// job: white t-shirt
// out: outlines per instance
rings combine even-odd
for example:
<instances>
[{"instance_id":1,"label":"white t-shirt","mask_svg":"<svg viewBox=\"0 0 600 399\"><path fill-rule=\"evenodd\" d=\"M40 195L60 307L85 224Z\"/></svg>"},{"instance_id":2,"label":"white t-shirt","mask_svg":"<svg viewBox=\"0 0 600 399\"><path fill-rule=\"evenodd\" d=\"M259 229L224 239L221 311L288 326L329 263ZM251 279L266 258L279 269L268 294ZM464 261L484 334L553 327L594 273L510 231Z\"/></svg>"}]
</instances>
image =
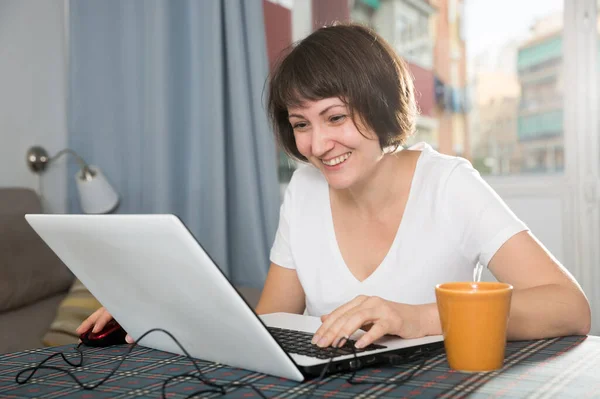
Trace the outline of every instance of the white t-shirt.
<instances>
[{"instance_id":1,"label":"white t-shirt","mask_svg":"<svg viewBox=\"0 0 600 399\"><path fill-rule=\"evenodd\" d=\"M409 304L435 303L435 284L452 281L472 281L474 268L478 262L486 267L495 253L510 237L527 228L480 176L467 160L440 154L424 143L420 143L410 148L422 151L418 159L403 217L389 252L374 272L362 282L356 279L347 267L340 252L335 236L327 181L318 169L310 165L304 165L296 170L287 189L280 213L279 227L270 254L270 261L285 268L295 269L305 293L308 315L318 316L328 313L359 295L378 296L391 301Z\"/></svg>"}]
</instances>

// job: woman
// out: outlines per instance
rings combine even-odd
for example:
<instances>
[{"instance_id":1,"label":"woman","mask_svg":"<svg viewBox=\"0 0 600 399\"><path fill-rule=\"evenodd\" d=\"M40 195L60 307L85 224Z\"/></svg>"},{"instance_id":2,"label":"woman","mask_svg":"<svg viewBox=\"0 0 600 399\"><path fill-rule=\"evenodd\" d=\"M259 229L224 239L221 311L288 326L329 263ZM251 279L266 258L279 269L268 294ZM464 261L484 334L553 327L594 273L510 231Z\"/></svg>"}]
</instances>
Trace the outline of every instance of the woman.
<instances>
[{"instance_id":1,"label":"woman","mask_svg":"<svg viewBox=\"0 0 600 399\"><path fill-rule=\"evenodd\" d=\"M590 309L586 298L576 281L533 236L466 160L440 154L423 143L404 150L401 146L414 131L417 112L411 76L405 64L382 38L368 28L357 25L337 25L319 29L295 46L276 67L269 81L269 113L280 144L292 157L307 163L294 173L281 208L279 227L271 253L271 267L256 311L260 314L276 312L306 313L323 318L323 322L312 342L324 348L361 328L369 330L355 345L362 348L387 333L409 338L442 334L434 290L436 283L471 280L474 267L479 263L487 267L497 279L514 285L508 332L509 339L531 339L574 334L588 334L590 327ZM94 325L99 331L112 316L101 308L80 326L79 333Z\"/></svg>"}]
</instances>

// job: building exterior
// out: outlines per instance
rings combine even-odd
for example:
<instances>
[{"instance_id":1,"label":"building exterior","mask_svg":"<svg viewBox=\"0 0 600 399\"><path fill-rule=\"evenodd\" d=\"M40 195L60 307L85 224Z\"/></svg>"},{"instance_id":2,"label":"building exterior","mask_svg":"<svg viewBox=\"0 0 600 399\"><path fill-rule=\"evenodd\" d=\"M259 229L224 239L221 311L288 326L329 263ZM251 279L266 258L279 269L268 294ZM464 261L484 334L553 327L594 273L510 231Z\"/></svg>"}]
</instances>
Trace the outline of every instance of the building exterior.
<instances>
[{"instance_id":1,"label":"building exterior","mask_svg":"<svg viewBox=\"0 0 600 399\"><path fill-rule=\"evenodd\" d=\"M470 95L472 106L469 113L469 130L471 142L473 165L483 174L503 175L520 172L521 155L517 137L517 121L520 99L520 87L516 69L516 65L518 42L513 40L508 42L499 48L492 48L477 56L472 62L471 68Z\"/></svg>"},{"instance_id":2,"label":"building exterior","mask_svg":"<svg viewBox=\"0 0 600 399\"><path fill-rule=\"evenodd\" d=\"M467 118L470 106L468 97L467 62L465 41L464 0L431 0L430 3L437 11L432 18L434 50L433 59L433 68L436 80L436 105L434 115L439 124L437 135L434 139L440 152L470 158L470 145Z\"/></svg>"},{"instance_id":3,"label":"building exterior","mask_svg":"<svg viewBox=\"0 0 600 399\"><path fill-rule=\"evenodd\" d=\"M488 102L478 105L478 127L480 136L477 144L473 149L473 164L480 172L495 175L506 175L520 172L521 166L521 155L517 140L517 118L520 100L518 96L499 96L490 98Z\"/></svg>"},{"instance_id":4,"label":"building exterior","mask_svg":"<svg viewBox=\"0 0 600 399\"><path fill-rule=\"evenodd\" d=\"M435 117L435 102L433 60L433 50L434 46L430 20L437 10L424 0L355 0L350 2L351 12L350 16L353 21L363 23L370 26L389 42L401 57L406 61L414 79L415 91L420 114L416 121L417 129L416 135L410 141L425 141L431 144L437 135L438 123Z\"/></svg>"},{"instance_id":5,"label":"building exterior","mask_svg":"<svg viewBox=\"0 0 600 399\"><path fill-rule=\"evenodd\" d=\"M518 141L522 151L522 172L546 172L561 171L564 167L563 117L562 30L555 28L549 31L534 27L533 32L534 36L520 47L518 51L517 66L519 82L521 87L521 99L519 107L517 131Z\"/></svg>"},{"instance_id":6,"label":"building exterior","mask_svg":"<svg viewBox=\"0 0 600 399\"><path fill-rule=\"evenodd\" d=\"M400 56L406 60L415 79L415 89L421 114L417 122L417 133L412 141L425 141L443 153L470 157L470 148L467 118L469 109L466 53L464 35L464 7L463 0L351 0L351 20L365 23L371 26L394 47Z\"/></svg>"},{"instance_id":7,"label":"building exterior","mask_svg":"<svg viewBox=\"0 0 600 399\"><path fill-rule=\"evenodd\" d=\"M443 153L470 157L470 149L467 118L469 109L466 52L464 36L464 7L463 0L351 0L351 20L365 23L371 26L388 41L407 62L414 76L417 99L421 114L417 122L417 133L412 141L425 141Z\"/></svg>"}]
</instances>

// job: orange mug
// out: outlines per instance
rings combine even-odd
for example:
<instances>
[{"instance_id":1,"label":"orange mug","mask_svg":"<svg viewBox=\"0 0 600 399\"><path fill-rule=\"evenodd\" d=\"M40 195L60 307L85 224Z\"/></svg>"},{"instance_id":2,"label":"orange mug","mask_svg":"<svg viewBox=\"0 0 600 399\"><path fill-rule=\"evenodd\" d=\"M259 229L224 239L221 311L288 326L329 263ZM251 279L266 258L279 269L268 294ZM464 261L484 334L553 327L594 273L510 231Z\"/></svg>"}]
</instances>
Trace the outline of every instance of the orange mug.
<instances>
[{"instance_id":1,"label":"orange mug","mask_svg":"<svg viewBox=\"0 0 600 399\"><path fill-rule=\"evenodd\" d=\"M502 368L504 360L508 319L513 288L510 284L494 282L451 282L437 285L435 289L438 307L448 362L451 368L459 371L472 372L480 372L496 370Z\"/></svg>"}]
</instances>

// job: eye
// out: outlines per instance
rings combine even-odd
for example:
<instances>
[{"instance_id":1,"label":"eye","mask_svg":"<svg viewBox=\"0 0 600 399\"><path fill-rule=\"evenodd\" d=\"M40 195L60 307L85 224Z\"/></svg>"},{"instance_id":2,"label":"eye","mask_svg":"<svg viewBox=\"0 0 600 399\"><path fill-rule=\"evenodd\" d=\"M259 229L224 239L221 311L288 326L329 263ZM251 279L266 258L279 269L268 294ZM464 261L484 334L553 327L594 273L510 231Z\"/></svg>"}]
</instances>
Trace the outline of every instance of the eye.
<instances>
[{"instance_id":1,"label":"eye","mask_svg":"<svg viewBox=\"0 0 600 399\"><path fill-rule=\"evenodd\" d=\"M329 118L330 122L335 123L339 123L345 120L346 116L347 115L335 115Z\"/></svg>"},{"instance_id":2,"label":"eye","mask_svg":"<svg viewBox=\"0 0 600 399\"><path fill-rule=\"evenodd\" d=\"M307 128L308 124L305 122L297 122L293 124L292 123L293 130L302 130Z\"/></svg>"}]
</instances>

